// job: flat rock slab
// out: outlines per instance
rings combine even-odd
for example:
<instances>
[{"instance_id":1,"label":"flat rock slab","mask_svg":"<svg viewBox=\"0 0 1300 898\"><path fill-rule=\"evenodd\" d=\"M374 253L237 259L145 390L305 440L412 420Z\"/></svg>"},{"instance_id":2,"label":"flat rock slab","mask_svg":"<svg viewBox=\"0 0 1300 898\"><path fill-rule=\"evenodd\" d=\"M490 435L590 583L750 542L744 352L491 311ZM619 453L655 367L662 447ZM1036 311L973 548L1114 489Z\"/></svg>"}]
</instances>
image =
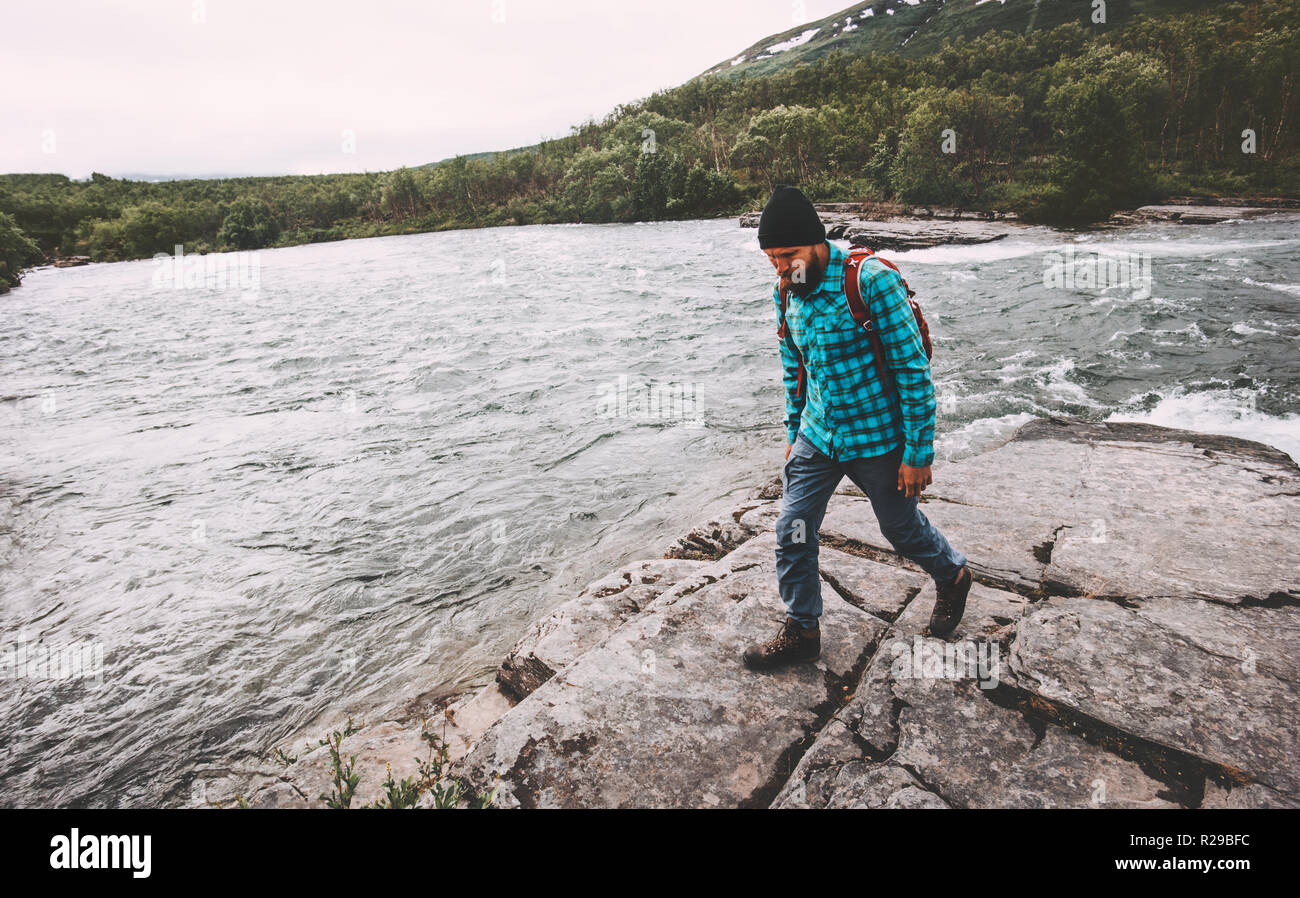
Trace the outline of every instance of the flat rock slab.
<instances>
[{"instance_id":1,"label":"flat rock slab","mask_svg":"<svg viewBox=\"0 0 1300 898\"><path fill-rule=\"evenodd\" d=\"M893 621L930 581L927 575L895 565L882 563L848 554L824 545L819 548L819 566L823 580L841 599L886 621ZM823 586L823 596L828 592Z\"/></svg>"},{"instance_id":2,"label":"flat rock slab","mask_svg":"<svg viewBox=\"0 0 1300 898\"><path fill-rule=\"evenodd\" d=\"M856 743L854 734L838 720L831 720L771 806L776 809L890 809L897 808L946 809L952 807L916 775L896 764L878 762L866 757Z\"/></svg>"},{"instance_id":3,"label":"flat rock slab","mask_svg":"<svg viewBox=\"0 0 1300 898\"><path fill-rule=\"evenodd\" d=\"M1138 764L1089 743L1062 728L1032 722L1017 711L993 704L975 681L927 677L896 681L896 695L907 705L899 713L899 746L890 763L910 771L951 805L959 807L1180 807L1164 784L1147 775Z\"/></svg>"},{"instance_id":4,"label":"flat rock slab","mask_svg":"<svg viewBox=\"0 0 1300 898\"><path fill-rule=\"evenodd\" d=\"M763 674L744 669L739 656L748 644L774 634L785 614L776 587L773 535L755 537L691 586L673 588L508 712L484 736L458 767L471 785L489 789L501 774L498 805L532 807L711 807L766 806L788 775L806 740L835 710L887 624L827 592L822 627L823 653L818 662Z\"/></svg>"},{"instance_id":5,"label":"flat rock slab","mask_svg":"<svg viewBox=\"0 0 1300 898\"><path fill-rule=\"evenodd\" d=\"M919 638L922 651L941 646L941 641L922 639L922 634L934 607L936 596L933 581L927 581L923 589L898 617L868 665L857 689L836 717L849 728L870 756L880 758L892 754L898 747L897 717L900 699L895 690L897 659L917 655ZM977 653L982 644L987 652L993 652L992 646L1004 647L1030 603L1022 595L985 586L975 582L968 597L966 612L955 631L948 637L952 645L974 646ZM995 687L1008 674L1005 648L987 656L991 666L982 674L977 662L974 672L978 678Z\"/></svg>"},{"instance_id":6,"label":"flat rock slab","mask_svg":"<svg viewBox=\"0 0 1300 898\"><path fill-rule=\"evenodd\" d=\"M1005 807L1178 807L1163 783L1148 776L1137 763L1119 757L1060 728L1033 723L1016 711L998 706L982 694L973 680L926 678L898 681L898 749L885 760L873 760L858 745L853 733L837 720L811 750L773 804L776 808Z\"/></svg>"},{"instance_id":7,"label":"flat rock slab","mask_svg":"<svg viewBox=\"0 0 1300 898\"><path fill-rule=\"evenodd\" d=\"M611 632L673 585L709 566L709 562L674 559L637 561L589 585L577 596L535 625L519 641L497 669L497 681L515 700L524 698L552 676L605 638Z\"/></svg>"},{"instance_id":8,"label":"flat rock slab","mask_svg":"<svg viewBox=\"0 0 1300 898\"><path fill-rule=\"evenodd\" d=\"M867 245L874 250L906 250L945 245L965 245L986 243L1001 239L1018 229L1018 225L970 220L937 223L926 221L879 222L857 222L846 226L841 235L851 243Z\"/></svg>"},{"instance_id":9,"label":"flat rock slab","mask_svg":"<svg viewBox=\"0 0 1300 898\"><path fill-rule=\"evenodd\" d=\"M1250 784L1228 789L1213 783L1207 783L1201 807L1207 809L1225 808L1231 809L1278 808L1300 808L1300 800L1287 799L1272 790L1257 784Z\"/></svg>"},{"instance_id":10,"label":"flat rock slab","mask_svg":"<svg viewBox=\"0 0 1300 898\"><path fill-rule=\"evenodd\" d=\"M1122 221L1134 220L1139 221L1173 221L1190 224L1207 224L1233 220L1249 219L1277 213L1278 209L1245 206L1201 205L1180 205L1154 205L1142 206L1118 219Z\"/></svg>"},{"instance_id":11,"label":"flat rock slab","mask_svg":"<svg viewBox=\"0 0 1300 898\"><path fill-rule=\"evenodd\" d=\"M763 500L753 500L715 517L703 524L693 528L686 534L673 542L664 553L664 558L713 561L721 558L754 535L757 531L745 521L747 511L766 504Z\"/></svg>"},{"instance_id":12,"label":"flat rock slab","mask_svg":"<svg viewBox=\"0 0 1300 898\"><path fill-rule=\"evenodd\" d=\"M1076 597L1055 597L1034 605L1017 626L1009 657L1010 672L1017 686L1145 740L1188 753L1266 787L1291 800L1300 799L1300 774L1294 760L1300 756L1300 719L1295 712L1297 689L1296 647L1300 642L1300 608L1232 608L1188 599L1139 603L1131 609L1109 601Z\"/></svg>"},{"instance_id":13,"label":"flat rock slab","mask_svg":"<svg viewBox=\"0 0 1300 898\"><path fill-rule=\"evenodd\" d=\"M1300 516L1300 473L1294 465L1198 449L1186 442L1150 443L1115 441L1094 444L1069 502L1060 510L1066 527L1054 544L1043 585L1052 592L1135 597L1158 595L1184 596L1234 603L1300 596L1300 547L1294 535Z\"/></svg>"}]
</instances>

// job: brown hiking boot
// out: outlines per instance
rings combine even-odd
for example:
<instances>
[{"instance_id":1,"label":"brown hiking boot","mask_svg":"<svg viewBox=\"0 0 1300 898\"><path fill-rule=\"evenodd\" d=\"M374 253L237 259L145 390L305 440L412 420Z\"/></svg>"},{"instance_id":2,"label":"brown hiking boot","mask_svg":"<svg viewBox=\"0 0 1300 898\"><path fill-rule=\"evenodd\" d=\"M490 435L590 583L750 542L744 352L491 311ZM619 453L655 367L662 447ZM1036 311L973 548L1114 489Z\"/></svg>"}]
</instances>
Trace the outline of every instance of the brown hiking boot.
<instances>
[{"instance_id":1,"label":"brown hiking boot","mask_svg":"<svg viewBox=\"0 0 1300 898\"><path fill-rule=\"evenodd\" d=\"M953 631L961 619L964 613L967 596L972 584L973 578L967 566L963 566L954 583L937 586L937 600L925 635L943 638Z\"/></svg>"},{"instance_id":2,"label":"brown hiking boot","mask_svg":"<svg viewBox=\"0 0 1300 898\"><path fill-rule=\"evenodd\" d=\"M818 626L807 629L791 618L787 618L780 632L771 640L751 646L744 652L743 659L746 666L756 670L766 670L790 663L814 660L820 656L820 631Z\"/></svg>"}]
</instances>

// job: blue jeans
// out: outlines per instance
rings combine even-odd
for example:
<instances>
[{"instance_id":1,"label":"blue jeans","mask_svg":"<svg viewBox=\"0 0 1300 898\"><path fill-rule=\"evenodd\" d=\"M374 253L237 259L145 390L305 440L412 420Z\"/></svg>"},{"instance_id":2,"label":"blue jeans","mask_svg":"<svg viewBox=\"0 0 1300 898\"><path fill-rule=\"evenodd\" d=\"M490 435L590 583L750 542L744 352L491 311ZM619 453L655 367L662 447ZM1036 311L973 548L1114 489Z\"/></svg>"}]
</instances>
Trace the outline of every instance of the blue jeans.
<instances>
[{"instance_id":1,"label":"blue jeans","mask_svg":"<svg viewBox=\"0 0 1300 898\"><path fill-rule=\"evenodd\" d=\"M967 561L966 556L954 549L919 509L917 497L905 497L896 484L903 451L901 444L889 453L875 457L838 462L821 453L799 433L783 469L783 494L781 511L776 524L778 585L789 616L805 627L815 626L822 612L818 533L829 500L845 474L868 496L882 532L899 554L919 564L939 584L951 584Z\"/></svg>"}]
</instances>

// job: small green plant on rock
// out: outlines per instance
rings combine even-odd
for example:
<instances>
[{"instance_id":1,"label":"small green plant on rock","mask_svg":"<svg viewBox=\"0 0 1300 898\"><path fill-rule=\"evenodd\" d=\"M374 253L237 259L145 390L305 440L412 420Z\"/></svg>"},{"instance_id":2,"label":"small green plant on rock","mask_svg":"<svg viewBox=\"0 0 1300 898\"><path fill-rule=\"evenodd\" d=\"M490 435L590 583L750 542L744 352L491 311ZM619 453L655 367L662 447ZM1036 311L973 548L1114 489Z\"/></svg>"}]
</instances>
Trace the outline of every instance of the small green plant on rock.
<instances>
[{"instance_id":1,"label":"small green plant on rock","mask_svg":"<svg viewBox=\"0 0 1300 898\"><path fill-rule=\"evenodd\" d=\"M385 798L366 806L370 808L394 809L415 808L426 793L431 797L433 807L439 809L457 809L463 801L470 808L485 809L491 806L499 787L494 788L487 796L476 795L467 788L461 779L449 775L450 761L445 735L432 730L427 719L422 726L421 738L429 745L429 756L423 760L416 758L417 776L395 781L389 764L385 784Z\"/></svg>"},{"instance_id":2,"label":"small green plant on rock","mask_svg":"<svg viewBox=\"0 0 1300 898\"><path fill-rule=\"evenodd\" d=\"M388 764L383 797L361 807L372 809L409 809L423 806L440 809L457 808L485 809L491 807L499 790L499 783L486 795L477 794L460 779L450 774L451 764L445 729L439 734L427 719L422 725L421 738L430 748L425 759L415 758L416 774L399 780L394 777L392 765ZM329 794L322 794L317 797L329 808L350 809L362 776L356 769L357 754L344 758L343 741L360 731L365 723L357 724L349 717L344 728L333 732L327 738L318 740L316 747L328 747L332 788ZM286 769L296 763L300 758L275 747L268 757ZM241 794L235 799L238 807L250 807L248 801ZM309 742L305 748L309 752L315 749Z\"/></svg>"},{"instance_id":3,"label":"small green plant on rock","mask_svg":"<svg viewBox=\"0 0 1300 898\"><path fill-rule=\"evenodd\" d=\"M322 793L318 798L331 808L340 809L349 808L361 776L355 772L356 755L352 756L345 764L342 759L341 750L343 739L356 733L360 727L355 727L350 716L343 732L336 730L327 738L320 740L318 744L329 748L331 763L331 771L334 787L328 796Z\"/></svg>"},{"instance_id":4,"label":"small green plant on rock","mask_svg":"<svg viewBox=\"0 0 1300 898\"><path fill-rule=\"evenodd\" d=\"M298 761L298 757L287 753L282 749L277 747L270 753L270 759L281 766L288 768Z\"/></svg>"}]
</instances>

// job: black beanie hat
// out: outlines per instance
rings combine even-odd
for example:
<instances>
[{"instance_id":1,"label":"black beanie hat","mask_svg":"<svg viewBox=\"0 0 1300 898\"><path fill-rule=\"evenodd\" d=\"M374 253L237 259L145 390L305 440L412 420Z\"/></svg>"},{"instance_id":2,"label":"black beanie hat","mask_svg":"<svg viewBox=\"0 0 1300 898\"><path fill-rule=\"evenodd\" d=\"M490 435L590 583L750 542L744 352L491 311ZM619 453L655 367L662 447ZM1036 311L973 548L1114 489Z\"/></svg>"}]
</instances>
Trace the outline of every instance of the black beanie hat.
<instances>
[{"instance_id":1,"label":"black beanie hat","mask_svg":"<svg viewBox=\"0 0 1300 898\"><path fill-rule=\"evenodd\" d=\"M759 248L813 245L826 241L826 228L809 200L795 187L777 184L761 215L758 230Z\"/></svg>"}]
</instances>

